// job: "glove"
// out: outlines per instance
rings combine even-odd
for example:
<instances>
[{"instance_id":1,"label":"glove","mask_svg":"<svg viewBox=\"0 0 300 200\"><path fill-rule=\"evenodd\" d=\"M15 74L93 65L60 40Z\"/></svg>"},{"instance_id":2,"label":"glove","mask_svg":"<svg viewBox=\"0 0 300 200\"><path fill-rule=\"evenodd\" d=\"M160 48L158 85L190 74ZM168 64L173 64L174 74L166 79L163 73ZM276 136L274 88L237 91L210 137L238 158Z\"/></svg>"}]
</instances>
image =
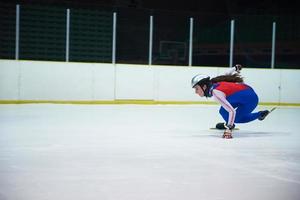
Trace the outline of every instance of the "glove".
<instances>
[{"instance_id":1,"label":"glove","mask_svg":"<svg viewBox=\"0 0 300 200\"><path fill-rule=\"evenodd\" d=\"M224 131L223 138L226 139L232 139L233 138L232 135L232 130L231 129L227 129Z\"/></svg>"},{"instance_id":2,"label":"glove","mask_svg":"<svg viewBox=\"0 0 300 200\"><path fill-rule=\"evenodd\" d=\"M236 71L237 72L239 73L242 69L242 65L241 64L237 64L234 66Z\"/></svg>"},{"instance_id":3,"label":"glove","mask_svg":"<svg viewBox=\"0 0 300 200\"><path fill-rule=\"evenodd\" d=\"M226 129L233 130L235 126L235 124L231 125L226 124L224 123L225 130Z\"/></svg>"}]
</instances>

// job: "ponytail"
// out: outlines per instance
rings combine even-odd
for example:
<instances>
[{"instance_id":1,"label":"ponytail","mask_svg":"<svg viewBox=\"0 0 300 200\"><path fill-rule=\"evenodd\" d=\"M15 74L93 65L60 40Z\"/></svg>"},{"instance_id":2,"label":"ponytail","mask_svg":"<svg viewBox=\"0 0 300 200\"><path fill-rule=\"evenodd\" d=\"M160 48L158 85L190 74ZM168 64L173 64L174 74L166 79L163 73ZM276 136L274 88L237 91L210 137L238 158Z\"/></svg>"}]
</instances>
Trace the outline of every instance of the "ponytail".
<instances>
[{"instance_id":1,"label":"ponytail","mask_svg":"<svg viewBox=\"0 0 300 200\"><path fill-rule=\"evenodd\" d=\"M223 82L221 81L228 82L242 83L244 82L243 77L240 76L240 74L235 73L237 74L227 75L223 75L215 77L210 80L212 83Z\"/></svg>"}]
</instances>

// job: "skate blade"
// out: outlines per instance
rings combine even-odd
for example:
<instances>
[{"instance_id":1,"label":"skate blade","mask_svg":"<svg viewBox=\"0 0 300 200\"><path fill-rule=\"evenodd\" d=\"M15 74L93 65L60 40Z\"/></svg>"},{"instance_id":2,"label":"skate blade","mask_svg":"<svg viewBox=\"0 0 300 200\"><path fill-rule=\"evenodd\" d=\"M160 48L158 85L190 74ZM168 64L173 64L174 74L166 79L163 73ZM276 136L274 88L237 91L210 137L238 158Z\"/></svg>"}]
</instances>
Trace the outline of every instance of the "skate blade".
<instances>
[{"instance_id":1,"label":"skate blade","mask_svg":"<svg viewBox=\"0 0 300 200\"><path fill-rule=\"evenodd\" d=\"M224 129L218 129L214 127L211 127L210 130L226 130ZM231 129L234 130L241 130L238 128L233 128L235 129Z\"/></svg>"}]
</instances>

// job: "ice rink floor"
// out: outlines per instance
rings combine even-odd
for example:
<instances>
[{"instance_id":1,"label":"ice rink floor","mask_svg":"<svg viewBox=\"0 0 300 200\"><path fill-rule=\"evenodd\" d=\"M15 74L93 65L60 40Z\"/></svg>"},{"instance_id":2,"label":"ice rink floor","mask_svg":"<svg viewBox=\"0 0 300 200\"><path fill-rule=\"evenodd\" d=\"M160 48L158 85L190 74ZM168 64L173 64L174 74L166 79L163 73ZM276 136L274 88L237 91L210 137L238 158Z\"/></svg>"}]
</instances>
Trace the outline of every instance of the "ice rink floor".
<instances>
[{"instance_id":1,"label":"ice rink floor","mask_svg":"<svg viewBox=\"0 0 300 200\"><path fill-rule=\"evenodd\" d=\"M210 130L216 123L222 121L218 113L218 106L210 105L72 105L47 104L23 104L19 105L0 105L0 200L300 200L300 107L280 107L263 120L237 126L241 129L236 131L232 140L221 139L222 131ZM257 110L266 109L271 107L261 107Z\"/></svg>"}]
</instances>

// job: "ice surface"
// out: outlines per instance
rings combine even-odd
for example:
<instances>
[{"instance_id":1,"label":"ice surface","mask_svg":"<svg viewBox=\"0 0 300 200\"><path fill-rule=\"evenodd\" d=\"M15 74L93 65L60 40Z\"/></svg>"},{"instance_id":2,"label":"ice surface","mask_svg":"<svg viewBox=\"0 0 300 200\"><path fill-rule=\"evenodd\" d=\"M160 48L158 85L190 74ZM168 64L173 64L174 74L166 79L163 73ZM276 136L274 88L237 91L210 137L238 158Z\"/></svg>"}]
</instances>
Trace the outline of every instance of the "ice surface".
<instances>
[{"instance_id":1,"label":"ice surface","mask_svg":"<svg viewBox=\"0 0 300 200\"><path fill-rule=\"evenodd\" d=\"M189 105L69 105L43 104L26 104L24 105L0 105L0 200L184 200L295 200L300 200L300 135L299 131L300 115L300 108L286 107L278 108L263 121L256 121L246 124L236 125L241 129L234 132L234 140L221 139L222 131L208 129L221 121L217 106Z\"/></svg>"}]
</instances>

